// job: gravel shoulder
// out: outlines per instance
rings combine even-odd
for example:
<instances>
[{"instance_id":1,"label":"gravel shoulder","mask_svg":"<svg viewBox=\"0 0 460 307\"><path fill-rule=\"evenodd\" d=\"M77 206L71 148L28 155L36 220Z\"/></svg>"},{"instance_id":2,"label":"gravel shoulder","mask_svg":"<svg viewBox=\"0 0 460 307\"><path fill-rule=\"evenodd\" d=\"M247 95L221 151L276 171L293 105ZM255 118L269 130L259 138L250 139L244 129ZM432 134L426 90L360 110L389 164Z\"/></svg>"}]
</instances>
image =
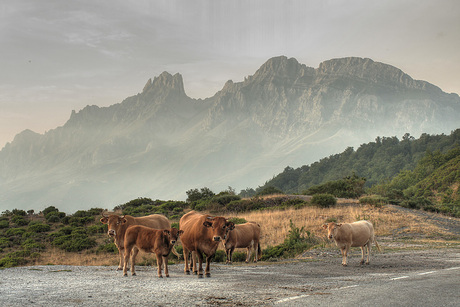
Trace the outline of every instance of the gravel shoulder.
<instances>
[{"instance_id":1,"label":"gravel shoulder","mask_svg":"<svg viewBox=\"0 0 460 307\"><path fill-rule=\"evenodd\" d=\"M194 275L183 275L183 264L170 265L170 278L157 278L155 269L151 267L137 267L137 276L124 277L115 267L91 266L40 266L9 268L1 271L0 292L0 306L98 306L102 305L169 306L195 305L206 306L232 306L277 305L287 298L315 295L330 294L337 289L343 289L361 283L368 283L372 281L386 281L399 276L414 274L420 272L460 268L460 248L443 248L437 249L396 251L380 254L374 252L370 265L363 266L359 265L360 255L359 249L354 249L347 267L342 267L339 253L329 252L312 256L305 260L292 260L284 262L230 265L218 264L213 263L211 267L212 278L198 278Z\"/></svg>"}]
</instances>

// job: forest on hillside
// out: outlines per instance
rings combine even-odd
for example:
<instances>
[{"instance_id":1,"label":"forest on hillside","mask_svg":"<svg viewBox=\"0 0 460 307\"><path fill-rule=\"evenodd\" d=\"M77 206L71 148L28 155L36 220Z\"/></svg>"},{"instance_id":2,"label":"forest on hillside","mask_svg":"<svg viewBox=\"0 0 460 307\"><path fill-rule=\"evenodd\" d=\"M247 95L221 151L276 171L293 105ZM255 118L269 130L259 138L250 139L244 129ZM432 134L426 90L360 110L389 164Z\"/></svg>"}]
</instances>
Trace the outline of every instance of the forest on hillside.
<instances>
[{"instance_id":1,"label":"forest on hillside","mask_svg":"<svg viewBox=\"0 0 460 307\"><path fill-rule=\"evenodd\" d=\"M370 187L377 184L381 184L395 177L399 172L414 170L418 162L427 154L440 152L444 153L460 146L460 128L447 135L435 135L423 134L417 139L407 133L400 140L396 137L377 137L374 142L363 144L355 151L353 147L349 147L340 154L332 155L310 165L304 165L298 168L286 167L283 172L277 175L255 190L257 192L270 186L281 190L285 193L301 193L313 186L340 179L353 174L366 178L365 187Z\"/></svg>"}]
</instances>

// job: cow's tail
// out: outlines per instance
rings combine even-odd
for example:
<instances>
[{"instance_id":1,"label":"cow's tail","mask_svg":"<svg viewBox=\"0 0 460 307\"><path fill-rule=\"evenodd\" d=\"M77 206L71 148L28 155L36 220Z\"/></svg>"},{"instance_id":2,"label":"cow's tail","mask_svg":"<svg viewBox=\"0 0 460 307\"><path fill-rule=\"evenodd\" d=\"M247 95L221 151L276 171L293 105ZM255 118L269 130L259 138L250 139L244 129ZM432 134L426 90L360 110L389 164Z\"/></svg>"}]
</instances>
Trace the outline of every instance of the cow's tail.
<instances>
[{"instance_id":1,"label":"cow's tail","mask_svg":"<svg viewBox=\"0 0 460 307\"><path fill-rule=\"evenodd\" d=\"M258 249L258 258L257 256L258 259L256 260L261 260L262 256L262 250L261 249L260 244L259 242L257 247Z\"/></svg>"},{"instance_id":2,"label":"cow's tail","mask_svg":"<svg viewBox=\"0 0 460 307\"><path fill-rule=\"evenodd\" d=\"M374 235L374 242L379 252L382 252L382 250L377 241Z\"/></svg>"}]
</instances>

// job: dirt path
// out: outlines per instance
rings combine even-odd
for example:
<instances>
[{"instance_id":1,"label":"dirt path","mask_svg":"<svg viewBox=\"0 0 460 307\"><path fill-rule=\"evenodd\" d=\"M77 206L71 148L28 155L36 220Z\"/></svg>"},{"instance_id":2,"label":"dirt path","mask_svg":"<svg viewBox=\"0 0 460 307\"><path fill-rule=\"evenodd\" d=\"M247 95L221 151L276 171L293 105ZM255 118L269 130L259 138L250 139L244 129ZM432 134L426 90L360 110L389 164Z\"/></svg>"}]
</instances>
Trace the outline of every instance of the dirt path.
<instances>
[{"instance_id":1,"label":"dirt path","mask_svg":"<svg viewBox=\"0 0 460 307\"><path fill-rule=\"evenodd\" d=\"M443 215L436 213L419 210L414 210L394 205L388 205L388 207L400 212L413 214L422 219L441 228L442 229L455 235L460 237L460 223L459 219Z\"/></svg>"}]
</instances>

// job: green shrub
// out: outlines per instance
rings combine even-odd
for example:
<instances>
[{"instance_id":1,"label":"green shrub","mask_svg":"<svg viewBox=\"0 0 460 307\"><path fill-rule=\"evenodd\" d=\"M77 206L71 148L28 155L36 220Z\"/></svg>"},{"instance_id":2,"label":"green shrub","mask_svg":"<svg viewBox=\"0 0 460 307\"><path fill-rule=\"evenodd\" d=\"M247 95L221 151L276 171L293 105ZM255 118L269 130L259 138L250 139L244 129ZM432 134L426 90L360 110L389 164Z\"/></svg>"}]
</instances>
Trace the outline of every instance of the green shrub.
<instances>
[{"instance_id":1,"label":"green shrub","mask_svg":"<svg viewBox=\"0 0 460 307\"><path fill-rule=\"evenodd\" d=\"M0 229L4 229L9 227L9 221L7 220L1 220L0 223Z\"/></svg>"},{"instance_id":2,"label":"green shrub","mask_svg":"<svg viewBox=\"0 0 460 307\"><path fill-rule=\"evenodd\" d=\"M50 231L51 228L50 225L41 223L32 223L34 224L29 224L28 230L31 232L39 233L43 232L47 232Z\"/></svg>"},{"instance_id":3,"label":"green shrub","mask_svg":"<svg viewBox=\"0 0 460 307\"><path fill-rule=\"evenodd\" d=\"M28 225L29 221L24 218L23 216L19 215L14 215L10 220L18 226L24 226Z\"/></svg>"},{"instance_id":4,"label":"green shrub","mask_svg":"<svg viewBox=\"0 0 460 307\"><path fill-rule=\"evenodd\" d=\"M359 201L360 204L364 204L371 205L377 207L381 207L384 205L388 204L389 202L388 198L380 196L381 195L371 195L369 196L365 196L360 198Z\"/></svg>"},{"instance_id":5,"label":"green shrub","mask_svg":"<svg viewBox=\"0 0 460 307\"><path fill-rule=\"evenodd\" d=\"M335 197L333 195L329 194L317 194L312 197L311 202L314 205L318 206L322 208L326 208L331 207L336 205L337 201Z\"/></svg>"},{"instance_id":6,"label":"green shrub","mask_svg":"<svg viewBox=\"0 0 460 307\"><path fill-rule=\"evenodd\" d=\"M319 242L310 232L305 230L304 227L300 228L300 229L293 224L291 219L290 221L290 228L289 235L282 244L273 247L269 247L263 251L262 256L262 260L267 260L271 261L280 258L287 258L292 257L310 248Z\"/></svg>"},{"instance_id":7,"label":"green shrub","mask_svg":"<svg viewBox=\"0 0 460 307\"><path fill-rule=\"evenodd\" d=\"M0 237L0 248L2 248L11 247L12 245L11 241L7 238L5 237Z\"/></svg>"},{"instance_id":8,"label":"green shrub","mask_svg":"<svg viewBox=\"0 0 460 307\"><path fill-rule=\"evenodd\" d=\"M11 228L6 231L6 236L11 237L18 236L22 236L26 231L25 229L21 228Z\"/></svg>"},{"instance_id":9,"label":"green shrub","mask_svg":"<svg viewBox=\"0 0 460 307\"><path fill-rule=\"evenodd\" d=\"M101 252L107 253L111 253L116 254L118 253L118 249L114 243L106 243L108 244L99 245L96 251L97 254Z\"/></svg>"},{"instance_id":10,"label":"green shrub","mask_svg":"<svg viewBox=\"0 0 460 307\"><path fill-rule=\"evenodd\" d=\"M234 217L229 219L228 220L232 222L236 225L237 224L242 224L247 223L247 220L243 218Z\"/></svg>"},{"instance_id":11,"label":"green shrub","mask_svg":"<svg viewBox=\"0 0 460 307\"><path fill-rule=\"evenodd\" d=\"M235 251L232 255L232 259L230 259L234 262L244 262L246 261L247 253L243 252L239 252ZM251 255L254 256L254 253Z\"/></svg>"},{"instance_id":12,"label":"green shrub","mask_svg":"<svg viewBox=\"0 0 460 307\"><path fill-rule=\"evenodd\" d=\"M272 195L275 194L284 194L284 192L277 188L272 186L269 186L260 191L261 192L256 193L256 196Z\"/></svg>"}]
</instances>

